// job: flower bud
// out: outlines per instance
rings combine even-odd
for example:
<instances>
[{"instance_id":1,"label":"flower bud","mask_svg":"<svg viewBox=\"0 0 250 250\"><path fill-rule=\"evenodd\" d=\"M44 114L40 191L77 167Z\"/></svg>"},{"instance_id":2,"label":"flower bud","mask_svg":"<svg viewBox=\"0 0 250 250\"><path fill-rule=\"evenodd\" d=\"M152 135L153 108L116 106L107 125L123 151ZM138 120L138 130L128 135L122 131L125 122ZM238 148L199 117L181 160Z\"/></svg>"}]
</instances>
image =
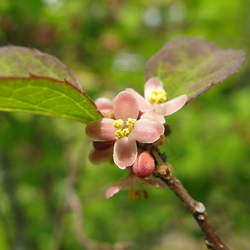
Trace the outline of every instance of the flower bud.
<instances>
[{"instance_id":1,"label":"flower bud","mask_svg":"<svg viewBox=\"0 0 250 250\"><path fill-rule=\"evenodd\" d=\"M111 161L112 159L112 151L113 151L112 147L110 148L109 148L101 150L95 149L91 151L89 155L89 159L92 163L96 164L101 163L105 161Z\"/></svg>"},{"instance_id":2,"label":"flower bud","mask_svg":"<svg viewBox=\"0 0 250 250\"><path fill-rule=\"evenodd\" d=\"M142 152L137 158L137 159L133 165L132 168L133 173L137 176L139 177L143 177L150 176L154 170L155 168L155 162L152 156L147 152Z\"/></svg>"},{"instance_id":3,"label":"flower bud","mask_svg":"<svg viewBox=\"0 0 250 250\"><path fill-rule=\"evenodd\" d=\"M109 141L94 141L92 142L94 149L99 150L103 150L113 147L114 143L115 142Z\"/></svg>"}]
</instances>

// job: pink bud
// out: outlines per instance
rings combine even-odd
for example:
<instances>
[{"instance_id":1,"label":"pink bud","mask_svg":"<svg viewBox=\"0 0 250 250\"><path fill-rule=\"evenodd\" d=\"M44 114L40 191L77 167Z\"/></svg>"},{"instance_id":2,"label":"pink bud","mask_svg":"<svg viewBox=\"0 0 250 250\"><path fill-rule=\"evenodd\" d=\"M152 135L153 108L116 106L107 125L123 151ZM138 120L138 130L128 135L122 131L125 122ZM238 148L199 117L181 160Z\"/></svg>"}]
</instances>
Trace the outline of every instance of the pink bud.
<instances>
[{"instance_id":1,"label":"pink bud","mask_svg":"<svg viewBox=\"0 0 250 250\"><path fill-rule=\"evenodd\" d=\"M155 168L155 162L152 156L147 152L142 152L140 154L135 162L132 167L133 172L136 176L141 177L145 177L151 175Z\"/></svg>"}]
</instances>

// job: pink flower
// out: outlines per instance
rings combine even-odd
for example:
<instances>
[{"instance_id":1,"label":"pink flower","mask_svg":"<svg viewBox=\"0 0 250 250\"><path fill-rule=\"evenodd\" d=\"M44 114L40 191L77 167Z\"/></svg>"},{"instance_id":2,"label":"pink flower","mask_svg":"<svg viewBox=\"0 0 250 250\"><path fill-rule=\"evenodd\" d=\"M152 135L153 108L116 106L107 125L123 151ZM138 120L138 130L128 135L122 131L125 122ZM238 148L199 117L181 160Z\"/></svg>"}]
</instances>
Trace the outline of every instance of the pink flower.
<instances>
[{"instance_id":1,"label":"pink flower","mask_svg":"<svg viewBox=\"0 0 250 250\"><path fill-rule=\"evenodd\" d=\"M122 190L128 188L130 188L129 196L133 199L139 199L140 197L140 191L138 187L139 186L141 185L146 186L150 185L158 188L167 188L167 185L163 182L160 180L156 180L148 178L142 178L137 176L130 171L128 176L127 177L116 184L108 188L105 192L105 196L106 198L110 198ZM143 190L144 197L146 193L147 194L145 190Z\"/></svg>"},{"instance_id":2,"label":"pink flower","mask_svg":"<svg viewBox=\"0 0 250 250\"><path fill-rule=\"evenodd\" d=\"M145 100L142 96L132 89L126 89L137 98L139 105L140 110L144 113L142 117L160 122L165 123L164 115L165 117L174 113L183 107L186 103L188 99L187 95L182 95L175 98L167 102L167 94L163 87L163 85L159 78L153 77L148 80L145 84L145 90L144 92Z\"/></svg>"},{"instance_id":3,"label":"pink flower","mask_svg":"<svg viewBox=\"0 0 250 250\"><path fill-rule=\"evenodd\" d=\"M95 103L97 107L97 109L101 112L104 117L112 117L113 113L113 105L111 100L107 98L102 97L97 99L96 99Z\"/></svg>"},{"instance_id":4,"label":"pink flower","mask_svg":"<svg viewBox=\"0 0 250 250\"><path fill-rule=\"evenodd\" d=\"M139 115L139 104L135 96L128 91L122 91L117 95L113 101L112 106L113 111L114 119L110 118L104 118L87 126L86 131L87 135L96 139L104 141L115 141L114 146L113 155L113 159L115 163L119 168L123 169L129 166L132 166L135 161L137 157L137 146L136 142L147 143L152 143L158 140L164 132L164 127L161 123L144 118L138 119Z\"/></svg>"}]
</instances>

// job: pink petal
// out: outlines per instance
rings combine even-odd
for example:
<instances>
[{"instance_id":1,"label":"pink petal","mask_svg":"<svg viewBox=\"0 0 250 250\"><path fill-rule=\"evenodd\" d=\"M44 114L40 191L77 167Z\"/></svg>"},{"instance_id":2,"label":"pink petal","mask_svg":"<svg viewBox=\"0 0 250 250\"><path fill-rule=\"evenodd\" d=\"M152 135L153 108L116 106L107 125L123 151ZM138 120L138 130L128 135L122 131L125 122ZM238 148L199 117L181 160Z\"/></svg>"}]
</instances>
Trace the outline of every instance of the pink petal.
<instances>
[{"instance_id":1,"label":"pink petal","mask_svg":"<svg viewBox=\"0 0 250 250\"><path fill-rule=\"evenodd\" d=\"M105 196L108 200L110 198L121 190L121 187L117 185L118 186L113 186L109 188L105 191Z\"/></svg>"},{"instance_id":2,"label":"pink petal","mask_svg":"<svg viewBox=\"0 0 250 250\"><path fill-rule=\"evenodd\" d=\"M144 95L147 100L151 95L151 91L154 90L163 90L163 85L160 79L156 77L152 77L154 78L150 78L146 83L145 82Z\"/></svg>"},{"instance_id":3,"label":"pink petal","mask_svg":"<svg viewBox=\"0 0 250 250\"><path fill-rule=\"evenodd\" d=\"M110 141L115 140L115 136L114 134L116 130L116 129L113 125L114 119L104 118L99 121L92 123L86 127L86 134L91 137L94 138L102 140Z\"/></svg>"},{"instance_id":4,"label":"pink petal","mask_svg":"<svg viewBox=\"0 0 250 250\"><path fill-rule=\"evenodd\" d=\"M122 91L116 96L113 102L113 106L115 118L118 119L127 120L128 118L132 118L137 119L139 112L139 106L136 99L130 92L126 91Z\"/></svg>"},{"instance_id":5,"label":"pink petal","mask_svg":"<svg viewBox=\"0 0 250 250\"><path fill-rule=\"evenodd\" d=\"M154 121L146 119L141 119L136 122L135 127L129 136L130 137L135 140L144 143L152 143L156 141L160 138L160 136L164 134L164 127L161 123Z\"/></svg>"},{"instance_id":6,"label":"pink petal","mask_svg":"<svg viewBox=\"0 0 250 250\"><path fill-rule=\"evenodd\" d=\"M188 97L185 95L181 95L163 104L162 105L160 113L165 116L166 116L170 115L174 113L180 109L185 105L188 100Z\"/></svg>"},{"instance_id":7,"label":"pink petal","mask_svg":"<svg viewBox=\"0 0 250 250\"><path fill-rule=\"evenodd\" d=\"M124 138L119 139L115 142L114 147L113 155L113 159L115 163L119 168L124 169L127 167L132 166L135 161L137 157L137 146L135 141L134 140L130 140L128 137L124 137Z\"/></svg>"},{"instance_id":8,"label":"pink petal","mask_svg":"<svg viewBox=\"0 0 250 250\"><path fill-rule=\"evenodd\" d=\"M142 119L147 119L151 120L164 124L165 122L164 116L152 111L151 112L147 112L142 115L141 118Z\"/></svg>"},{"instance_id":9,"label":"pink petal","mask_svg":"<svg viewBox=\"0 0 250 250\"><path fill-rule=\"evenodd\" d=\"M137 101L139 106L139 110L143 112L144 112L149 109L149 104L144 97L141 96L141 95L131 88L127 88L126 91L130 93L135 97Z\"/></svg>"},{"instance_id":10,"label":"pink petal","mask_svg":"<svg viewBox=\"0 0 250 250\"><path fill-rule=\"evenodd\" d=\"M135 178L129 174L126 178L120 181L114 185L110 187L106 190L105 195L106 198L110 198L117 193L124 189L129 188L133 186L134 182L136 182Z\"/></svg>"},{"instance_id":11,"label":"pink petal","mask_svg":"<svg viewBox=\"0 0 250 250\"><path fill-rule=\"evenodd\" d=\"M98 109L103 115L107 113L107 112L111 112L113 107L112 101L110 99L106 98L98 98L95 102L96 105Z\"/></svg>"}]
</instances>

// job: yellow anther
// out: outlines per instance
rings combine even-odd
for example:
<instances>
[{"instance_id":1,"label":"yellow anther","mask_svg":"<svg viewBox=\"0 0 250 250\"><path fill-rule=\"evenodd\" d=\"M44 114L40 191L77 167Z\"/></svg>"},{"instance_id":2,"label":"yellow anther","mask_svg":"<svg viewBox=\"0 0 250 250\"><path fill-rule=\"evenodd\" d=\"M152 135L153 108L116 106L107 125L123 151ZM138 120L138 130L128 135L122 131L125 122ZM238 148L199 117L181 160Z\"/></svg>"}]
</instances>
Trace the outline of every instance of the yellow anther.
<instances>
[{"instance_id":1,"label":"yellow anther","mask_svg":"<svg viewBox=\"0 0 250 250\"><path fill-rule=\"evenodd\" d=\"M119 139L123 137L124 137L123 134L123 130L121 129L117 129L115 132L115 137Z\"/></svg>"},{"instance_id":2,"label":"yellow anther","mask_svg":"<svg viewBox=\"0 0 250 250\"><path fill-rule=\"evenodd\" d=\"M113 124L114 127L117 128L114 135L118 139L128 136L130 134L134 127L136 122L136 119L128 118L128 121L127 119L126 124L124 121L119 119L119 120L114 121ZM125 123L125 127L124 124Z\"/></svg>"},{"instance_id":3,"label":"yellow anther","mask_svg":"<svg viewBox=\"0 0 250 250\"><path fill-rule=\"evenodd\" d=\"M113 126L118 129L122 129L124 125L124 121L120 119L117 119L119 120L115 120L113 123Z\"/></svg>"},{"instance_id":4,"label":"yellow anther","mask_svg":"<svg viewBox=\"0 0 250 250\"><path fill-rule=\"evenodd\" d=\"M167 94L165 90L152 90L148 99L148 101L154 104L160 104L167 101Z\"/></svg>"},{"instance_id":5,"label":"yellow anther","mask_svg":"<svg viewBox=\"0 0 250 250\"><path fill-rule=\"evenodd\" d=\"M126 122L126 126L130 128L134 128L136 121L136 119L129 118Z\"/></svg>"},{"instance_id":6,"label":"yellow anther","mask_svg":"<svg viewBox=\"0 0 250 250\"><path fill-rule=\"evenodd\" d=\"M123 135L124 137L129 135L132 129L130 128L124 128L123 131Z\"/></svg>"}]
</instances>

